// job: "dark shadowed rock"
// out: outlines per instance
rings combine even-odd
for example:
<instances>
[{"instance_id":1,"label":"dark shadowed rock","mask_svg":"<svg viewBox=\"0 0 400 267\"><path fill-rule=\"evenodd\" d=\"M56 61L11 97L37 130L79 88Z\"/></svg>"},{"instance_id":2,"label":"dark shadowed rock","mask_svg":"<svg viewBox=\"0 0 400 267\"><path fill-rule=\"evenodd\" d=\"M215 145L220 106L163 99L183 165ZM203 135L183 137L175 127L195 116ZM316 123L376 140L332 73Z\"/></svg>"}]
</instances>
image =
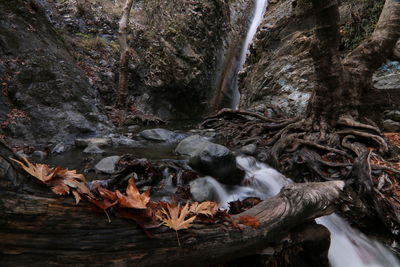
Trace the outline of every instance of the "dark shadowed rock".
<instances>
[{"instance_id":1,"label":"dark shadowed rock","mask_svg":"<svg viewBox=\"0 0 400 267\"><path fill-rule=\"evenodd\" d=\"M96 172L104 173L109 174L113 174L116 170L116 163L119 161L120 157L121 156L111 156L103 159L95 165L95 168Z\"/></svg>"},{"instance_id":2,"label":"dark shadowed rock","mask_svg":"<svg viewBox=\"0 0 400 267\"><path fill-rule=\"evenodd\" d=\"M227 148L221 145L211 143L195 151L190 157L189 161L189 165L196 170L205 175L209 175L215 178L221 182L226 184L230 184L234 185L240 183L244 175L244 171L240 170L237 166L235 157L231 151Z\"/></svg>"}]
</instances>

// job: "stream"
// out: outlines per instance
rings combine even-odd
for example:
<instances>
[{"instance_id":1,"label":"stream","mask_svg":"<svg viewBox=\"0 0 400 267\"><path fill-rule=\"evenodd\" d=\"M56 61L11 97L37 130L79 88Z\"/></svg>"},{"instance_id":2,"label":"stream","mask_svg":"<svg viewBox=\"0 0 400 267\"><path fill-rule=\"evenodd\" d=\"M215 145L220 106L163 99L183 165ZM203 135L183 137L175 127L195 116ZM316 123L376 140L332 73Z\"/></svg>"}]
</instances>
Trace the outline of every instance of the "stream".
<instances>
[{"instance_id":1,"label":"stream","mask_svg":"<svg viewBox=\"0 0 400 267\"><path fill-rule=\"evenodd\" d=\"M331 233L331 244L328 255L331 267L393 267L400 266L400 262L391 252L391 251L375 240L370 239L352 227L342 218L335 214L318 218L316 221L328 228ZM211 177L207 177L207 181L213 186L216 199L220 204L222 208L227 208L230 201L237 200L242 200L248 197L258 197L262 199L267 199L277 194L285 184L291 183L292 181L267 165L259 162L254 157L248 157L240 156L236 158L238 166L246 172L245 178L247 186L238 186L231 188L226 187Z\"/></svg>"}]
</instances>

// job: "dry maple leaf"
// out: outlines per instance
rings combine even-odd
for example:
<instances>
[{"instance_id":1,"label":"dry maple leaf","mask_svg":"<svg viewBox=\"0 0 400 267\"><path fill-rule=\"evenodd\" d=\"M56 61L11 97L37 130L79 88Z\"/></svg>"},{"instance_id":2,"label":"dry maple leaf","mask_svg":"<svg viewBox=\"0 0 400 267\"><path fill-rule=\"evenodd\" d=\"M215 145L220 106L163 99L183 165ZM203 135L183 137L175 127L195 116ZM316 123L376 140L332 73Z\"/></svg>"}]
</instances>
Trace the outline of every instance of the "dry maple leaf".
<instances>
[{"instance_id":1,"label":"dry maple leaf","mask_svg":"<svg viewBox=\"0 0 400 267\"><path fill-rule=\"evenodd\" d=\"M27 172L41 181L45 183L46 183L51 180L54 176L56 169L52 168L49 168L49 166L45 164L37 164L31 163L28 159L24 158L21 158L25 161L26 165L20 161L11 158L11 160L15 161L16 162Z\"/></svg>"},{"instance_id":2,"label":"dry maple leaf","mask_svg":"<svg viewBox=\"0 0 400 267\"><path fill-rule=\"evenodd\" d=\"M24 170L44 183L49 186L54 193L60 195L64 195L72 193L74 197L77 205L82 198L77 194L85 194L89 196L94 198L94 196L84 182L86 180L82 174L78 174L75 170L70 170L59 168L51 168L45 164L37 164L31 163L28 159L24 158L23 159L27 165L17 160L11 159L21 165Z\"/></svg>"},{"instance_id":3,"label":"dry maple leaf","mask_svg":"<svg viewBox=\"0 0 400 267\"><path fill-rule=\"evenodd\" d=\"M197 215L197 214L201 214L209 216L211 216L215 215L218 210L218 204L215 202L207 201L205 202L200 202L202 203L196 202L192 203L190 206L189 212L190 212Z\"/></svg>"},{"instance_id":4,"label":"dry maple leaf","mask_svg":"<svg viewBox=\"0 0 400 267\"><path fill-rule=\"evenodd\" d=\"M189 214L189 208L188 204L181 208L180 205L176 206L173 206L169 204L167 204L167 209L162 208L158 214L156 215L163 223L165 225L168 227L177 231L182 229L186 229L192 226L192 222L195 220L196 216L193 216L188 219L184 220Z\"/></svg>"},{"instance_id":5,"label":"dry maple leaf","mask_svg":"<svg viewBox=\"0 0 400 267\"><path fill-rule=\"evenodd\" d=\"M189 208L188 204L181 208L180 205L176 206L172 206L169 204L167 204L167 209L161 208L161 209L156 215L156 217L162 221L164 225L176 231L176 235L178 243L179 247L180 246L180 242L179 237L177 231L180 230L189 228L192 224L196 217L197 216L193 216L187 219L186 218L189 214Z\"/></svg>"},{"instance_id":6,"label":"dry maple leaf","mask_svg":"<svg viewBox=\"0 0 400 267\"><path fill-rule=\"evenodd\" d=\"M245 225L248 226L255 228L259 228L261 224L259 220L251 216L240 216L239 219L240 222Z\"/></svg>"},{"instance_id":7,"label":"dry maple leaf","mask_svg":"<svg viewBox=\"0 0 400 267\"><path fill-rule=\"evenodd\" d=\"M147 209L147 205L150 200L150 189L149 189L145 192L141 194L134 184L134 179L130 178L126 191L127 196L125 196L118 190L116 190L116 195L118 199L118 203L120 207L127 208L143 209Z\"/></svg>"}]
</instances>

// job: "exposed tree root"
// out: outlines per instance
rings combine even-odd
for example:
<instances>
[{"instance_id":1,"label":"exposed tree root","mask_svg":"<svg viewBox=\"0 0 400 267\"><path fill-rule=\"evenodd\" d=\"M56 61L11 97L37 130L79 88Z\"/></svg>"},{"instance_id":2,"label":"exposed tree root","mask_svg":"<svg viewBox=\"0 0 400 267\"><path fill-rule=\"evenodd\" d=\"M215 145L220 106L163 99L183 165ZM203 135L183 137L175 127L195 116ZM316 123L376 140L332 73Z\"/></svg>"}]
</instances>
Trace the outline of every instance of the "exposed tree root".
<instances>
[{"instance_id":1,"label":"exposed tree root","mask_svg":"<svg viewBox=\"0 0 400 267\"><path fill-rule=\"evenodd\" d=\"M319 121L314 118L298 118L286 120L267 121L262 115L241 111L234 111L225 109L204 122L202 126L216 128L235 145L252 142L258 144L258 151L263 155L262 159L283 173L298 181L317 181L344 180L359 194L354 197L359 198L366 207L367 216L377 216L393 234L399 229L400 221L400 193L395 192L400 188L397 181L400 176L400 170L381 156L389 155L392 147L387 142L379 129L374 125L366 124L356 121L351 116L342 116L334 128L323 121Z\"/></svg>"}]
</instances>

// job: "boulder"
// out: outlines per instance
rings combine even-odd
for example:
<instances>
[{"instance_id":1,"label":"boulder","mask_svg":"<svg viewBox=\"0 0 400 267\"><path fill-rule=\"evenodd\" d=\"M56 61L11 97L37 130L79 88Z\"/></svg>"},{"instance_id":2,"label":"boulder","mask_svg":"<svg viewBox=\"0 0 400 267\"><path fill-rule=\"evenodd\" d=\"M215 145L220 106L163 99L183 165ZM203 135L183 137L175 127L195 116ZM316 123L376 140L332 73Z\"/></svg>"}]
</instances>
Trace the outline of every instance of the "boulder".
<instances>
[{"instance_id":1,"label":"boulder","mask_svg":"<svg viewBox=\"0 0 400 267\"><path fill-rule=\"evenodd\" d=\"M227 148L221 145L210 143L201 148L197 149L191 155L189 159L189 165L194 169L205 175L209 175L215 178L224 184L228 184L235 185L239 184L244 176L244 171L238 168L236 164L236 159L232 152Z\"/></svg>"},{"instance_id":2,"label":"boulder","mask_svg":"<svg viewBox=\"0 0 400 267\"><path fill-rule=\"evenodd\" d=\"M165 129L159 128L154 128L156 129L151 129L145 130L139 133L139 136L147 140L159 142L172 143L178 142L187 136L184 136L186 135L176 133Z\"/></svg>"},{"instance_id":3,"label":"boulder","mask_svg":"<svg viewBox=\"0 0 400 267\"><path fill-rule=\"evenodd\" d=\"M111 174L115 173L116 169L116 163L119 161L120 157L121 156L112 156L104 158L97 163L94 168L95 168L96 172L102 173Z\"/></svg>"},{"instance_id":4,"label":"boulder","mask_svg":"<svg viewBox=\"0 0 400 267\"><path fill-rule=\"evenodd\" d=\"M192 135L182 140L178 145L175 150L176 153L182 155L186 155L190 156L197 150L211 143L208 139L203 137L199 135Z\"/></svg>"}]
</instances>

